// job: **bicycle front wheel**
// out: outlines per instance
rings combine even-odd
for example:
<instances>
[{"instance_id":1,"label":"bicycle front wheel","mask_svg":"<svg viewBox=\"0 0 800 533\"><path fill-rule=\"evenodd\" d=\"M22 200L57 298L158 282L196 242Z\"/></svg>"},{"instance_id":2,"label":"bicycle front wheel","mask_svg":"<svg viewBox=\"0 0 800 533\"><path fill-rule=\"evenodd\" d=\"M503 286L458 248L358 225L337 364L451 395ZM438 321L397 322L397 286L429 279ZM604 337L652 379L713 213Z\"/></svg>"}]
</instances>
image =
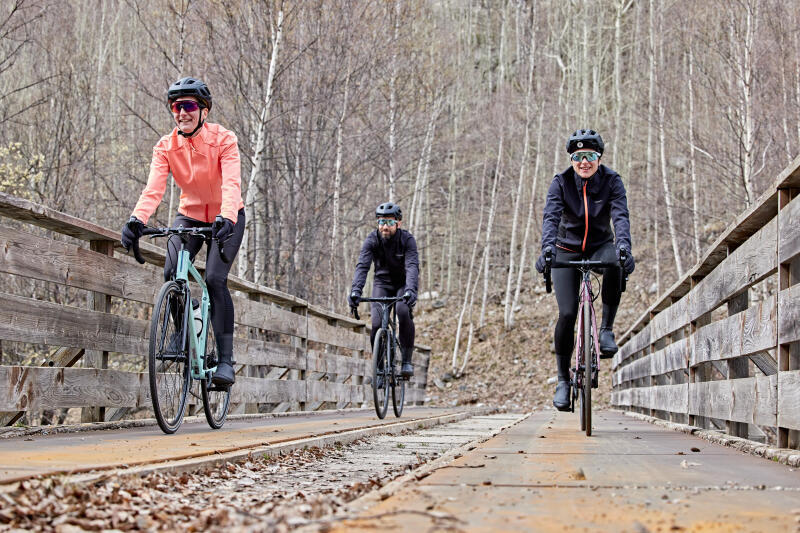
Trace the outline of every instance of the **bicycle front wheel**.
<instances>
[{"instance_id":1,"label":"bicycle front wheel","mask_svg":"<svg viewBox=\"0 0 800 533\"><path fill-rule=\"evenodd\" d=\"M388 349L388 340L386 330L380 329L376 334L373 346L373 366L372 379L373 395L375 410L379 419L383 419L387 413L389 397L389 390L391 374L389 370Z\"/></svg>"},{"instance_id":2,"label":"bicycle front wheel","mask_svg":"<svg viewBox=\"0 0 800 533\"><path fill-rule=\"evenodd\" d=\"M183 328L187 305L187 292L176 281L169 281L163 285L155 302L151 323L149 346L148 369L151 399L156 419L163 432L173 434L181 425L185 411L190 380L189 358Z\"/></svg>"},{"instance_id":3,"label":"bicycle front wheel","mask_svg":"<svg viewBox=\"0 0 800 533\"><path fill-rule=\"evenodd\" d=\"M584 364L582 390L583 388L583 414L584 420L583 424L586 436L591 436L592 428L591 394L592 386L592 367L593 363L592 352L594 345L592 337L591 304L585 303L582 310L583 314L583 359Z\"/></svg>"},{"instance_id":4,"label":"bicycle front wheel","mask_svg":"<svg viewBox=\"0 0 800 533\"><path fill-rule=\"evenodd\" d=\"M400 417L402 414L404 406L406 379L402 379L396 371L396 357L393 357L391 368L392 380L392 396L393 410L396 417Z\"/></svg>"},{"instance_id":5,"label":"bicycle front wheel","mask_svg":"<svg viewBox=\"0 0 800 533\"><path fill-rule=\"evenodd\" d=\"M224 388L218 388L212 384L210 372L207 372L206 378L201 379L201 392L203 403L203 407L206 419L210 427L214 429L220 429L223 425L226 419L228 412L230 400L230 387ZM205 370L215 368L218 363L216 342L213 332L213 328L209 328L206 338L206 345L204 363Z\"/></svg>"}]
</instances>

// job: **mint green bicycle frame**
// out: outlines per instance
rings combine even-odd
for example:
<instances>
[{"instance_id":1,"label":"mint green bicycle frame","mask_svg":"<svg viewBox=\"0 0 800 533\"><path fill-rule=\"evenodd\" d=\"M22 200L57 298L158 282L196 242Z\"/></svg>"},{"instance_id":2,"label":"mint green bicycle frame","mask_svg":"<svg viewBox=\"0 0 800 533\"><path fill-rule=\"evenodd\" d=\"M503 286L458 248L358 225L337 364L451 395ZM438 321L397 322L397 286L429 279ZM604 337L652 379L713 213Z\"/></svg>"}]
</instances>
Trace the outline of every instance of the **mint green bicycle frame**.
<instances>
[{"instance_id":1,"label":"mint green bicycle frame","mask_svg":"<svg viewBox=\"0 0 800 533\"><path fill-rule=\"evenodd\" d=\"M209 311L210 299L206 283L201 275L191 261L189 252L184 248L182 243L176 268L175 281L185 283L188 295L186 315L185 319L187 323L187 332L190 344L189 351L191 378L196 379L205 379L211 377L216 367L207 369L208 375L204 374L202 370L204 365L206 341L210 323ZM202 297L200 303L203 330L199 338L197 335L191 302L191 292L188 286L189 274L199 284L202 290ZM193 350L195 357L191 356Z\"/></svg>"}]
</instances>

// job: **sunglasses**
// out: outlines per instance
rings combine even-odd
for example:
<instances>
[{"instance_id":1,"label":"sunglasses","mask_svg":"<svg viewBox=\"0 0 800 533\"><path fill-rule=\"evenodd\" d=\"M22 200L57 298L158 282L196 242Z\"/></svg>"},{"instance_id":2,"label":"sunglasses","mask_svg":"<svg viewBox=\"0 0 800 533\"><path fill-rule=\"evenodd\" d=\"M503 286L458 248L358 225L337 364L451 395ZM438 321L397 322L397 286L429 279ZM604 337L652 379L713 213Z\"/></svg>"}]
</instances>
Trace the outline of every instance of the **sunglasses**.
<instances>
[{"instance_id":1,"label":"sunglasses","mask_svg":"<svg viewBox=\"0 0 800 533\"><path fill-rule=\"evenodd\" d=\"M197 102L189 100L185 100L183 101L176 101L171 103L170 107L173 113L178 114L182 109L189 113L196 111L205 106L202 106Z\"/></svg>"},{"instance_id":2,"label":"sunglasses","mask_svg":"<svg viewBox=\"0 0 800 533\"><path fill-rule=\"evenodd\" d=\"M570 155L571 161L575 162L579 162L583 159L586 159L587 162L592 162L600 158L600 154L593 151L577 151Z\"/></svg>"},{"instance_id":3,"label":"sunglasses","mask_svg":"<svg viewBox=\"0 0 800 533\"><path fill-rule=\"evenodd\" d=\"M392 227L396 225L397 221L393 219L386 219L380 218L382 219L378 219L378 225L381 226L385 225L386 226Z\"/></svg>"}]
</instances>

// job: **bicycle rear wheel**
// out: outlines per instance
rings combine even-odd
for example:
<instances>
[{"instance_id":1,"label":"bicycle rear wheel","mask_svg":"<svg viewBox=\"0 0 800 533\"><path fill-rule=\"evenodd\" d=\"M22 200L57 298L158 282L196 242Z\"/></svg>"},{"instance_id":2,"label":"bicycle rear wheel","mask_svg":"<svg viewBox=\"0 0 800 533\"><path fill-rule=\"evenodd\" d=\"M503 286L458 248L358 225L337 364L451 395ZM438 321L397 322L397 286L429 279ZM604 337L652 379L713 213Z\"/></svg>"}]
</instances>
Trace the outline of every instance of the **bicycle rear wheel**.
<instances>
[{"instance_id":1,"label":"bicycle rear wheel","mask_svg":"<svg viewBox=\"0 0 800 533\"><path fill-rule=\"evenodd\" d=\"M373 395L375 410L379 419L383 419L386 415L388 409L389 395L389 390L391 375L389 371L387 331L381 328L376 334L373 349L373 366L372 379Z\"/></svg>"},{"instance_id":2,"label":"bicycle rear wheel","mask_svg":"<svg viewBox=\"0 0 800 533\"><path fill-rule=\"evenodd\" d=\"M210 371L206 377L201 380L201 391L205 416L210 427L214 429L220 429L223 425L226 419L228 412L230 400L230 386L224 389L220 389L212 385ZM206 343L204 365L206 370L217 367L217 350L216 343L212 328L209 321L208 325L209 329L206 338Z\"/></svg>"},{"instance_id":3,"label":"bicycle rear wheel","mask_svg":"<svg viewBox=\"0 0 800 533\"><path fill-rule=\"evenodd\" d=\"M151 321L148 361L148 369L151 399L156 419L163 432L173 434L181 425L185 411L190 381L189 359L183 330L187 306L187 293L181 285L174 281L169 281L163 285L156 300Z\"/></svg>"},{"instance_id":4,"label":"bicycle rear wheel","mask_svg":"<svg viewBox=\"0 0 800 533\"><path fill-rule=\"evenodd\" d=\"M582 388L583 392L583 407L582 412L584 420L582 429L584 429L587 436L591 436L592 428L591 394L592 384L592 352L594 345L592 337L591 308L591 304L585 303L582 310L583 316L583 367L584 367Z\"/></svg>"},{"instance_id":5,"label":"bicycle rear wheel","mask_svg":"<svg viewBox=\"0 0 800 533\"><path fill-rule=\"evenodd\" d=\"M393 353L391 368L392 378L392 396L393 410L396 417L400 417L402 414L404 406L406 379L402 379L400 375L396 371L396 353ZM395 344L395 352L396 350L397 344Z\"/></svg>"}]
</instances>

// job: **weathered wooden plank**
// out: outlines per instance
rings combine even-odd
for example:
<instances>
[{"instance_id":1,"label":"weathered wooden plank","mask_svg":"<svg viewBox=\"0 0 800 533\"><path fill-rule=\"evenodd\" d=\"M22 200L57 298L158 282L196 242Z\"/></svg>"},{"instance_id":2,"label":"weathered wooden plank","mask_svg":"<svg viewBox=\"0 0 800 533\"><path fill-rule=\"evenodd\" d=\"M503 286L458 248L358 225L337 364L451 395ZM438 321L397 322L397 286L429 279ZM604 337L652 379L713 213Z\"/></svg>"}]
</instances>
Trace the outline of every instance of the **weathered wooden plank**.
<instances>
[{"instance_id":1,"label":"weathered wooden plank","mask_svg":"<svg viewBox=\"0 0 800 533\"><path fill-rule=\"evenodd\" d=\"M679 384L675 385L665 385L649 387L649 403L646 407L657 410L670 412L685 413L688 406L688 384Z\"/></svg>"},{"instance_id":2,"label":"weathered wooden plank","mask_svg":"<svg viewBox=\"0 0 800 533\"><path fill-rule=\"evenodd\" d=\"M304 351L296 347L285 344L234 337L234 357L239 364L248 365L265 365L302 370L306 370L306 359Z\"/></svg>"},{"instance_id":3,"label":"weathered wooden plank","mask_svg":"<svg viewBox=\"0 0 800 533\"><path fill-rule=\"evenodd\" d=\"M615 397L616 405L620 405L645 408L671 412L685 413L688 403L688 391L687 384L680 384L676 385L666 385L647 387L632 388L619 391Z\"/></svg>"},{"instance_id":4,"label":"weathered wooden plank","mask_svg":"<svg viewBox=\"0 0 800 533\"><path fill-rule=\"evenodd\" d=\"M630 406L631 394L631 389L623 389L611 392L611 404L618 407L626 407Z\"/></svg>"},{"instance_id":5,"label":"weathered wooden plank","mask_svg":"<svg viewBox=\"0 0 800 533\"><path fill-rule=\"evenodd\" d=\"M773 375L777 373L777 361L767 352L763 351L749 356L751 360L758 369L766 375Z\"/></svg>"},{"instance_id":6,"label":"weathered wooden plank","mask_svg":"<svg viewBox=\"0 0 800 533\"><path fill-rule=\"evenodd\" d=\"M68 407L100 406L109 407L126 407L138 404L141 386L147 386L147 375L143 374L103 369L79 368L21 367L0 367L0 389L6 392L0 395L0 411L22 411Z\"/></svg>"},{"instance_id":7,"label":"weathered wooden plank","mask_svg":"<svg viewBox=\"0 0 800 533\"><path fill-rule=\"evenodd\" d=\"M685 338L679 340L652 354L652 366L651 370L653 375L660 375L677 370L688 368L690 345L690 338Z\"/></svg>"},{"instance_id":8,"label":"weathered wooden plank","mask_svg":"<svg viewBox=\"0 0 800 533\"><path fill-rule=\"evenodd\" d=\"M56 241L20 231L12 231L8 228L0 225L0 272L51 282L151 304L161 284L162 274L151 268L144 268L119 259L68 243Z\"/></svg>"},{"instance_id":9,"label":"weathered wooden plank","mask_svg":"<svg viewBox=\"0 0 800 533\"><path fill-rule=\"evenodd\" d=\"M778 399L777 406L777 425L784 428L800 430L800 370L794 370L792 371L782 371L777 374Z\"/></svg>"},{"instance_id":10,"label":"weathered wooden plank","mask_svg":"<svg viewBox=\"0 0 800 533\"><path fill-rule=\"evenodd\" d=\"M800 340L800 284L796 284L787 289L780 291L778 298L778 335L780 344L786 344Z\"/></svg>"},{"instance_id":11,"label":"weathered wooden plank","mask_svg":"<svg viewBox=\"0 0 800 533\"><path fill-rule=\"evenodd\" d=\"M777 376L757 376L746 378L690 383L689 388L689 414L715 418L732 421L771 426L776 425L777 397Z\"/></svg>"},{"instance_id":12,"label":"weathered wooden plank","mask_svg":"<svg viewBox=\"0 0 800 533\"><path fill-rule=\"evenodd\" d=\"M791 201L779 211L779 227L778 244L779 262L784 263L788 262L796 256L800 254L800 227L800 195Z\"/></svg>"},{"instance_id":13,"label":"weathered wooden plank","mask_svg":"<svg viewBox=\"0 0 800 533\"><path fill-rule=\"evenodd\" d=\"M690 294L687 294L679 300L657 314L651 321L651 341L654 342L689 324L689 312L688 314Z\"/></svg>"},{"instance_id":14,"label":"weathered wooden plank","mask_svg":"<svg viewBox=\"0 0 800 533\"><path fill-rule=\"evenodd\" d=\"M626 360L633 355L649 346L651 341L651 324L646 324L643 329L634 335L628 342L621 346L618 352L614 355L612 363L612 368L615 369L621 365Z\"/></svg>"},{"instance_id":15,"label":"weathered wooden plank","mask_svg":"<svg viewBox=\"0 0 800 533\"><path fill-rule=\"evenodd\" d=\"M308 316L308 340L341 347L356 350L368 350L368 337L365 335L352 330L329 325L326 320L316 316Z\"/></svg>"},{"instance_id":16,"label":"weathered wooden plank","mask_svg":"<svg viewBox=\"0 0 800 533\"><path fill-rule=\"evenodd\" d=\"M269 403L292 402L304 402L306 397L306 382L301 380L272 380L237 376L236 383L231 390L231 403Z\"/></svg>"},{"instance_id":17,"label":"weathered wooden plank","mask_svg":"<svg viewBox=\"0 0 800 533\"><path fill-rule=\"evenodd\" d=\"M28 223L63 234L85 240L100 240L119 241L120 237L119 233L97 225L60 212L42 205L4 193L0 192L0 215Z\"/></svg>"},{"instance_id":18,"label":"weathered wooden plank","mask_svg":"<svg viewBox=\"0 0 800 533\"><path fill-rule=\"evenodd\" d=\"M307 381L307 402L335 402L360 403L367 400L367 392L371 395L371 390L368 386L338 383L327 381Z\"/></svg>"},{"instance_id":19,"label":"weathered wooden plank","mask_svg":"<svg viewBox=\"0 0 800 533\"><path fill-rule=\"evenodd\" d=\"M620 383L622 383L645 377L649 377L651 374L651 355L647 355L620 368Z\"/></svg>"},{"instance_id":20,"label":"weathered wooden plank","mask_svg":"<svg viewBox=\"0 0 800 533\"><path fill-rule=\"evenodd\" d=\"M149 321L130 318L16 296L0 292L0 339L30 343L81 348L140 355L146 354L148 349Z\"/></svg>"},{"instance_id":21,"label":"weathered wooden plank","mask_svg":"<svg viewBox=\"0 0 800 533\"><path fill-rule=\"evenodd\" d=\"M267 303L263 303L239 296L233 295L235 321L240 324L299 337L306 337L306 317L283 308Z\"/></svg>"},{"instance_id":22,"label":"weathered wooden plank","mask_svg":"<svg viewBox=\"0 0 800 533\"><path fill-rule=\"evenodd\" d=\"M690 319L695 320L702 315L714 309L743 289L756 283L774 272L777 267L776 241L777 233L777 216L768 223L734 251L692 289L690 301Z\"/></svg>"},{"instance_id":23,"label":"weathered wooden plank","mask_svg":"<svg viewBox=\"0 0 800 533\"><path fill-rule=\"evenodd\" d=\"M314 350L309 350L308 355L308 370L312 371L349 375L364 376L371 374L371 360L367 359L343 356Z\"/></svg>"},{"instance_id":24,"label":"weathered wooden plank","mask_svg":"<svg viewBox=\"0 0 800 533\"><path fill-rule=\"evenodd\" d=\"M725 360L756 353L775 347L777 342L776 323L776 296L771 296L766 299L753 305L745 311L702 327L693 334L693 349L690 360L690 365L695 366L703 362Z\"/></svg>"}]
</instances>

